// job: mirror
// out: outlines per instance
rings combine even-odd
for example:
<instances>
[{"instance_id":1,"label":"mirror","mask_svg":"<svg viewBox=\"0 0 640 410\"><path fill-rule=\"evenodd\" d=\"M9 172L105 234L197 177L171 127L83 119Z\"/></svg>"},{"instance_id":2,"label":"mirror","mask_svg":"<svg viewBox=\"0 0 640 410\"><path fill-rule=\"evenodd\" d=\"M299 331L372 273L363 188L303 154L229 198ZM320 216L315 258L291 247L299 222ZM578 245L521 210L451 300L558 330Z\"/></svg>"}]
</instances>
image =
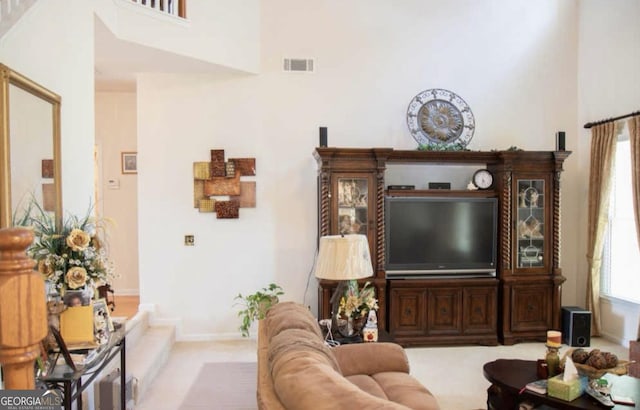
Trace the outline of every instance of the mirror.
<instances>
[{"instance_id":1,"label":"mirror","mask_svg":"<svg viewBox=\"0 0 640 410\"><path fill-rule=\"evenodd\" d=\"M21 215L34 197L43 209L53 214L58 228L62 226L61 172L60 153L60 115L61 97L4 65L0 64L1 83L0 87L0 228L12 226L13 214Z\"/></svg>"}]
</instances>

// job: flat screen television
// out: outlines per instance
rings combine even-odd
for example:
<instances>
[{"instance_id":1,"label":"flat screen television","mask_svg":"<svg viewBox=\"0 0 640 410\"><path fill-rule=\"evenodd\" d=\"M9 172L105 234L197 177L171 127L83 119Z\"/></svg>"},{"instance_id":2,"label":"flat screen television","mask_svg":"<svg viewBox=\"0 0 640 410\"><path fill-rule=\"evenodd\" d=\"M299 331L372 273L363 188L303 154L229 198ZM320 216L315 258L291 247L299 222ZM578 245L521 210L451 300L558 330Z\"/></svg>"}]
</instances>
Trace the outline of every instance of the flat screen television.
<instances>
[{"instance_id":1,"label":"flat screen television","mask_svg":"<svg viewBox=\"0 0 640 410\"><path fill-rule=\"evenodd\" d=\"M496 276L498 203L496 198L455 197L385 197L386 249L386 277L391 278L412 278L424 276L470 277Z\"/></svg>"}]
</instances>

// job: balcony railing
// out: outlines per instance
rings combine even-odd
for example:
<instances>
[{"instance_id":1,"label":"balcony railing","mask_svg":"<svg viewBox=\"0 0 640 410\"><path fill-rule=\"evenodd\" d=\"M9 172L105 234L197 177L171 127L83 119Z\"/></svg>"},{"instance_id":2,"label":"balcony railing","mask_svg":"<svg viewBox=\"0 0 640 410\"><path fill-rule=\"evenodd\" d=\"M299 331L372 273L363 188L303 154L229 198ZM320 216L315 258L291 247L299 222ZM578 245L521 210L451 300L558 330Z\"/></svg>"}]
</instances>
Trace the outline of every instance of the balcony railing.
<instances>
[{"instance_id":1,"label":"balcony railing","mask_svg":"<svg viewBox=\"0 0 640 410\"><path fill-rule=\"evenodd\" d=\"M172 15L177 17L186 18L186 4L187 0L132 0L133 2L145 7L155 10L162 13Z\"/></svg>"}]
</instances>

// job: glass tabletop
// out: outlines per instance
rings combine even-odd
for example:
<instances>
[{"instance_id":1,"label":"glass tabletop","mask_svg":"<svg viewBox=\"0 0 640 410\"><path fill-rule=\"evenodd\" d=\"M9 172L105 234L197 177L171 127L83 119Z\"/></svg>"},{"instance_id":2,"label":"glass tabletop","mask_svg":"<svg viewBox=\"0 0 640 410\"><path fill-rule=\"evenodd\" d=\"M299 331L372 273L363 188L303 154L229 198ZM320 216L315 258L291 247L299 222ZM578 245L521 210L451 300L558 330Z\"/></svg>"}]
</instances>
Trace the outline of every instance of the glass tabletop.
<instances>
[{"instance_id":1,"label":"glass tabletop","mask_svg":"<svg viewBox=\"0 0 640 410\"><path fill-rule=\"evenodd\" d=\"M75 380L100 370L117 354L120 352L122 344L126 334L126 329L124 324L118 324L119 326L110 334L107 342L95 348L89 349L70 350L69 352L74 359L82 359L78 361L74 360L75 370L67 363L62 352L58 351L50 354L45 366L47 370L46 374L37 376L39 380L45 382L57 382Z\"/></svg>"}]
</instances>

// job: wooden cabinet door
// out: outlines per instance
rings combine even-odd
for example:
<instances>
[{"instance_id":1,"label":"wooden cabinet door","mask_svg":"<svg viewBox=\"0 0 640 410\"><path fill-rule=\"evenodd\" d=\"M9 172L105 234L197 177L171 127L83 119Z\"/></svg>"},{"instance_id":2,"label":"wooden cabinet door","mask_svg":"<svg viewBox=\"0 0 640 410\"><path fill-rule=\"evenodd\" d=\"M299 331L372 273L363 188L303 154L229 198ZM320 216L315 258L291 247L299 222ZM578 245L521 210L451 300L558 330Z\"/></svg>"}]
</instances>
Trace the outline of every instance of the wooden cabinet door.
<instances>
[{"instance_id":1,"label":"wooden cabinet door","mask_svg":"<svg viewBox=\"0 0 640 410\"><path fill-rule=\"evenodd\" d=\"M390 291L390 298L389 329L392 336L400 337L405 336L418 336L425 335L426 331L426 305L427 291L423 288L392 288Z\"/></svg>"},{"instance_id":2,"label":"wooden cabinet door","mask_svg":"<svg viewBox=\"0 0 640 410\"><path fill-rule=\"evenodd\" d=\"M515 273L549 273L551 264L551 247L553 232L553 222L550 211L552 202L550 191L550 180L548 172L540 175L532 174L516 174L514 180L514 210L515 226L513 250Z\"/></svg>"},{"instance_id":3,"label":"wooden cabinet door","mask_svg":"<svg viewBox=\"0 0 640 410\"><path fill-rule=\"evenodd\" d=\"M473 287L463 289L463 332L466 334L478 334L491 333L495 335L497 322L497 296L495 287Z\"/></svg>"},{"instance_id":4,"label":"wooden cabinet door","mask_svg":"<svg viewBox=\"0 0 640 410\"><path fill-rule=\"evenodd\" d=\"M377 261L376 248L376 189L374 176L370 173L355 173L334 173L331 178L332 206L331 213L330 230L333 235L360 234L367 235L370 247L371 259L374 264L374 272L376 268L375 263Z\"/></svg>"},{"instance_id":5,"label":"wooden cabinet door","mask_svg":"<svg viewBox=\"0 0 640 410\"><path fill-rule=\"evenodd\" d=\"M511 290L512 303L511 306L511 330L514 332L545 331L552 328L552 311L553 307L552 302L552 286L544 284L539 285L523 286L514 286Z\"/></svg>"},{"instance_id":6,"label":"wooden cabinet door","mask_svg":"<svg viewBox=\"0 0 640 410\"><path fill-rule=\"evenodd\" d=\"M461 311L462 301L462 290L459 288L434 288L428 290L428 334L433 335L460 334L462 329Z\"/></svg>"}]
</instances>

